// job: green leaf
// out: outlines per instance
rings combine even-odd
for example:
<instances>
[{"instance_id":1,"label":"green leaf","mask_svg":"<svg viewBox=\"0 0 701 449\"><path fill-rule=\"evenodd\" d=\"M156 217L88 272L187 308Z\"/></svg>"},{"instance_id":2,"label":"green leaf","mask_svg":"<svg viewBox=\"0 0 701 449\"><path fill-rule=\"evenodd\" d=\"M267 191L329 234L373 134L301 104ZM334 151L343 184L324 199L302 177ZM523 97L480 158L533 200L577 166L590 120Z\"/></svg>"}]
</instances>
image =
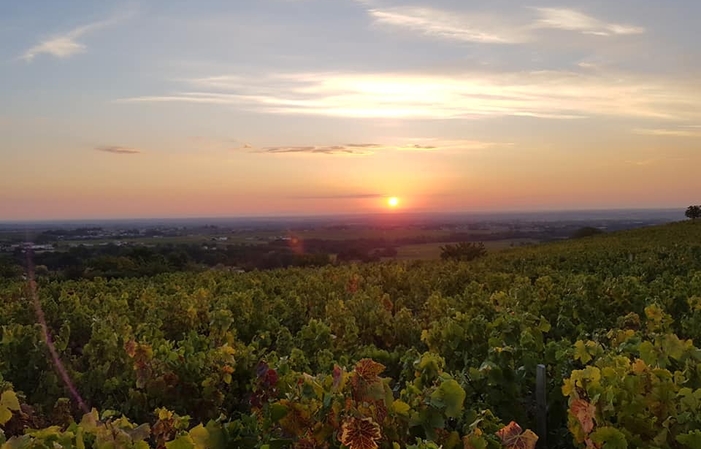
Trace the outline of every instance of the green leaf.
<instances>
[{"instance_id":1,"label":"green leaf","mask_svg":"<svg viewBox=\"0 0 701 449\"><path fill-rule=\"evenodd\" d=\"M431 394L431 404L440 408L445 408L445 416L452 418L459 418L463 409L463 404L466 397L466 393L456 380L451 379L443 382L438 389Z\"/></svg>"},{"instance_id":2,"label":"green leaf","mask_svg":"<svg viewBox=\"0 0 701 449\"><path fill-rule=\"evenodd\" d=\"M272 439L268 445L267 445L269 449L285 449L291 447L294 442L293 440L287 439Z\"/></svg>"},{"instance_id":3,"label":"green leaf","mask_svg":"<svg viewBox=\"0 0 701 449\"><path fill-rule=\"evenodd\" d=\"M273 403L270 407L271 418L273 422L277 422L285 417L289 413L289 409L285 406L278 403Z\"/></svg>"},{"instance_id":4,"label":"green leaf","mask_svg":"<svg viewBox=\"0 0 701 449\"><path fill-rule=\"evenodd\" d=\"M601 427L591 434L591 440L598 444L603 445L603 449L628 449L628 444L625 435L620 431L613 427Z\"/></svg>"},{"instance_id":5,"label":"green leaf","mask_svg":"<svg viewBox=\"0 0 701 449\"><path fill-rule=\"evenodd\" d=\"M84 432L82 428L78 427L76 433L76 449L85 449L85 445L83 436Z\"/></svg>"},{"instance_id":6,"label":"green leaf","mask_svg":"<svg viewBox=\"0 0 701 449\"><path fill-rule=\"evenodd\" d=\"M641 343L639 347L640 357L647 365L657 365L658 357L654 347L652 343L647 341Z\"/></svg>"},{"instance_id":7,"label":"green leaf","mask_svg":"<svg viewBox=\"0 0 701 449\"><path fill-rule=\"evenodd\" d=\"M395 413L402 416L409 416L410 408L410 406L406 403L405 402L400 400L395 400L397 401L394 401L392 406Z\"/></svg>"},{"instance_id":8,"label":"green leaf","mask_svg":"<svg viewBox=\"0 0 701 449\"><path fill-rule=\"evenodd\" d=\"M60 436L61 432L61 428L58 426L52 426L46 428L26 433L34 438L41 440L50 438Z\"/></svg>"},{"instance_id":9,"label":"green leaf","mask_svg":"<svg viewBox=\"0 0 701 449\"><path fill-rule=\"evenodd\" d=\"M316 394L314 387L309 382L305 382L302 387L302 397L305 399L313 399L317 397Z\"/></svg>"},{"instance_id":10,"label":"green leaf","mask_svg":"<svg viewBox=\"0 0 701 449\"><path fill-rule=\"evenodd\" d=\"M676 360L682 359L685 350L687 346L685 342L681 340L675 335L665 335L662 340L661 348L664 354Z\"/></svg>"},{"instance_id":11,"label":"green leaf","mask_svg":"<svg viewBox=\"0 0 701 449\"><path fill-rule=\"evenodd\" d=\"M575 343L574 358L575 360L579 360L585 364L593 359L589 353L585 344L581 339Z\"/></svg>"},{"instance_id":12,"label":"green leaf","mask_svg":"<svg viewBox=\"0 0 701 449\"><path fill-rule=\"evenodd\" d=\"M189 431L189 435L192 439L197 449L204 449L208 448L209 435L209 431L201 424L200 424Z\"/></svg>"},{"instance_id":13,"label":"green leaf","mask_svg":"<svg viewBox=\"0 0 701 449\"><path fill-rule=\"evenodd\" d=\"M225 447L225 437L221 427L218 423L214 421L210 421L205 427L208 432L209 437L208 440L210 448L221 448Z\"/></svg>"},{"instance_id":14,"label":"green leaf","mask_svg":"<svg viewBox=\"0 0 701 449\"><path fill-rule=\"evenodd\" d=\"M689 448L696 449L701 447L701 431L697 430L684 434L679 435L676 437L676 441L684 445Z\"/></svg>"},{"instance_id":15,"label":"green leaf","mask_svg":"<svg viewBox=\"0 0 701 449\"><path fill-rule=\"evenodd\" d=\"M198 449L193 439L190 435L184 435L172 441L165 443L166 449Z\"/></svg>"},{"instance_id":16,"label":"green leaf","mask_svg":"<svg viewBox=\"0 0 701 449\"><path fill-rule=\"evenodd\" d=\"M434 438L436 433L435 430L438 429L443 429L445 425L445 420L437 410L429 408L421 411L418 418L421 425L426 433L430 438Z\"/></svg>"}]
</instances>

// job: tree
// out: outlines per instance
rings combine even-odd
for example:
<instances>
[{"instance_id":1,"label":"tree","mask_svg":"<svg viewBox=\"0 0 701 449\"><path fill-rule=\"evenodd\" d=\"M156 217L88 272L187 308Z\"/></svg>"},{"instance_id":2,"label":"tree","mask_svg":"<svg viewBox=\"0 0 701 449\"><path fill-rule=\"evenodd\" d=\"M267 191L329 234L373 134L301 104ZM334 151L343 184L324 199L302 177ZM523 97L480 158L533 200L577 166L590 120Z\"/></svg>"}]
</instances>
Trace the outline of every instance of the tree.
<instances>
[{"instance_id":1,"label":"tree","mask_svg":"<svg viewBox=\"0 0 701 449\"><path fill-rule=\"evenodd\" d=\"M441 259L446 260L451 260L470 261L485 256L487 252L483 242L476 243L470 242L461 242L455 245L446 245L441 247Z\"/></svg>"},{"instance_id":2,"label":"tree","mask_svg":"<svg viewBox=\"0 0 701 449\"><path fill-rule=\"evenodd\" d=\"M697 218L701 218L701 205L697 205L693 206L693 205L688 207L685 214L687 218L691 219L692 220L696 220Z\"/></svg>"},{"instance_id":3,"label":"tree","mask_svg":"<svg viewBox=\"0 0 701 449\"><path fill-rule=\"evenodd\" d=\"M19 278L23 274L23 270L21 266L14 260L8 256L0 256L0 279L4 278L13 279Z\"/></svg>"},{"instance_id":4,"label":"tree","mask_svg":"<svg viewBox=\"0 0 701 449\"><path fill-rule=\"evenodd\" d=\"M605 233L604 231L598 228L587 226L589 227L584 227L579 229L572 234L572 238L575 239L589 237Z\"/></svg>"}]
</instances>

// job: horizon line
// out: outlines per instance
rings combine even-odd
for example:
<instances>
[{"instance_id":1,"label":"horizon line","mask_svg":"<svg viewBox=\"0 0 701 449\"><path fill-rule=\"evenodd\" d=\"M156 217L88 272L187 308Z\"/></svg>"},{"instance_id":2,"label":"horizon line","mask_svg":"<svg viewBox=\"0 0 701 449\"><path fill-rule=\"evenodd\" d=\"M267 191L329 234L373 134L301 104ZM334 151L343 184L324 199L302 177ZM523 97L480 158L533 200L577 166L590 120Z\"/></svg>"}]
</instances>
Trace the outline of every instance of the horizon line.
<instances>
[{"instance_id":1,"label":"horizon line","mask_svg":"<svg viewBox=\"0 0 701 449\"><path fill-rule=\"evenodd\" d=\"M386 217L408 215L499 215L532 214L581 213L624 212L662 212L683 211L689 206L677 206L673 207L631 207L609 208L559 209L513 209L491 210L451 211L423 211L419 210L407 211L396 210L390 211L307 214L272 214L250 215L176 216L132 217L97 217L63 218L21 219L0 220L0 225L35 224L45 223L108 222L146 221L203 220L249 220L304 219L321 218L382 216Z\"/></svg>"}]
</instances>

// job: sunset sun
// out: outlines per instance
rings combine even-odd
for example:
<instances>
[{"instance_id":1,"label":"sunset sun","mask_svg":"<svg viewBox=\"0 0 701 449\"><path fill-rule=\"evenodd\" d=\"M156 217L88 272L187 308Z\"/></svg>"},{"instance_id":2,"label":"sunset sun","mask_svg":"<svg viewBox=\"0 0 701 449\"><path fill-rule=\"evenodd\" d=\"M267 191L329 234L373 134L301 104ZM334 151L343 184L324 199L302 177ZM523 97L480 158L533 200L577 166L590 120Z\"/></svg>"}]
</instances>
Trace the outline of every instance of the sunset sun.
<instances>
[{"instance_id":1,"label":"sunset sun","mask_svg":"<svg viewBox=\"0 0 701 449\"><path fill-rule=\"evenodd\" d=\"M395 197L390 197L389 199L388 197L387 203L390 208L396 208L399 204L399 198Z\"/></svg>"}]
</instances>

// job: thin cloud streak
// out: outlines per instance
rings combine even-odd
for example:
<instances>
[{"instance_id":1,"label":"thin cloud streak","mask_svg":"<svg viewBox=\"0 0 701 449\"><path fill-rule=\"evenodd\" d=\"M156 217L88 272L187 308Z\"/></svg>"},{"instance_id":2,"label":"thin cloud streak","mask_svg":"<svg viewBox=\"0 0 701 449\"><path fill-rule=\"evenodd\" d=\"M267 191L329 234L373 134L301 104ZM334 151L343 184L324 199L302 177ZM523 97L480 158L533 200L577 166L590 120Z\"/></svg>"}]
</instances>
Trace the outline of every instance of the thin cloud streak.
<instances>
[{"instance_id":1,"label":"thin cloud streak","mask_svg":"<svg viewBox=\"0 0 701 449\"><path fill-rule=\"evenodd\" d=\"M390 151L459 151L480 150L497 147L504 147L511 146L511 143L488 142L468 140L453 140L427 139L404 139L411 141L400 144L354 144L323 146L283 146L269 147L253 151L258 153L279 154L314 154L337 155L371 155L379 152Z\"/></svg>"},{"instance_id":2,"label":"thin cloud streak","mask_svg":"<svg viewBox=\"0 0 701 449\"><path fill-rule=\"evenodd\" d=\"M131 12L104 20L98 21L77 27L63 34L59 34L45 39L27 50L19 58L27 62L31 62L38 56L43 54L50 55L59 59L68 58L75 55L86 52L87 48L85 44L81 43L79 39L90 33L94 32L113 25L123 19L131 15Z\"/></svg>"},{"instance_id":3,"label":"thin cloud streak","mask_svg":"<svg viewBox=\"0 0 701 449\"><path fill-rule=\"evenodd\" d=\"M534 8L540 15L535 27L556 29L581 32L581 33L602 36L625 35L632 35L645 33L645 29L641 27L630 25L606 22L595 18L576 10L564 8Z\"/></svg>"},{"instance_id":4,"label":"thin cloud streak","mask_svg":"<svg viewBox=\"0 0 701 449\"><path fill-rule=\"evenodd\" d=\"M510 44L523 43L529 41L530 37L513 25L502 23L493 18L473 16L426 7L396 7L388 9L372 8L366 10L377 25L385 25L412 30L427 36L458 41L494 44ZM489 22L488 27L484 22Z\"/></svg>"},{"instance_id":5,"label":"thin cloud streak","mask_svg":"<svg viewBox=\"0 0 701 449\"><path fill-rule=\"evenodd\" d=\"M370 193L366 194L350 194L328 195L300 196L295 196L289 198L291 199L306 199L313 200L336 199L374 199L387 197L387 195L376 193Z\"/></svg>"},{"instance_id":6,"label":"thin cloud streak","mask_svg":"<svg viewBox=\"0 0 701 449\"><path fill-rule=\"evenodd\" d=\"M488 44L522 44L538 40L539 36L534 32L540 29L557 29L601 36L613 36L642 34L646 31L643 27L604 21L573 9L563 8L530 8L536 12L536 17L521 23L505 21L502 15L484 14L470 14L427 7L409 6L381 7L373 2L359 1L376 25L411 31L429 37L454 41Z\"/></svg>"},{"instance_id":7,"label":"thin cloud streak","mask_svg":"<svg viewBox=\"0 0 701 449\"><path fill-rule=\"evenodd\" d=\"M679 137L697 138L701 138L701 131L693 131L681 129L635 129L633 132L636 134L652 136Z\"/></svg>"},{"instance_id":8,"label":"thin cloud streak","mask_svg":"<svg viewBox=\"0 0 701 449\"><path fill-rule=\"evenodd\" d=\"M697 108L701 95L697 88L683 82L602 71L571 72L567 71L534 71L530 72L471 72L453 75L377 73L295 73L282 75L237 77L207 77L188 80L188 84L196 89L168 94L117 99L116 103L155 103L176 102L232 106L253 112L295 115L311 115L349 118L436 119L480 118L514 116L556 119L574 119L594 116L671 119L693 121L701 119L701 112Z\"/></svg>"},{"instance_id":9,"label":"thin cloud streak","mask_svg":"<svg viewBox=\"0 0 701 449\"><path fill-rule=\"evenodd\" d=\"M266 147L259 151L264 153L277 154L303 153L312 154L341 155L368 155L373 153L370 151L339 145L337 146L301 146L279 147Z\"/></svg>"},{"instance_id":10,"label":"thin cloud streak","mask_svg":"<svg viewBox=\"0 0 701 449\"><path fill-rule=\"evenodd\" d=\"M115 154L139 154L143 152L138 149L129 147L117 146L100 146L93 148L97 151L110 153Z\"/></svg>"}]
</instances>

